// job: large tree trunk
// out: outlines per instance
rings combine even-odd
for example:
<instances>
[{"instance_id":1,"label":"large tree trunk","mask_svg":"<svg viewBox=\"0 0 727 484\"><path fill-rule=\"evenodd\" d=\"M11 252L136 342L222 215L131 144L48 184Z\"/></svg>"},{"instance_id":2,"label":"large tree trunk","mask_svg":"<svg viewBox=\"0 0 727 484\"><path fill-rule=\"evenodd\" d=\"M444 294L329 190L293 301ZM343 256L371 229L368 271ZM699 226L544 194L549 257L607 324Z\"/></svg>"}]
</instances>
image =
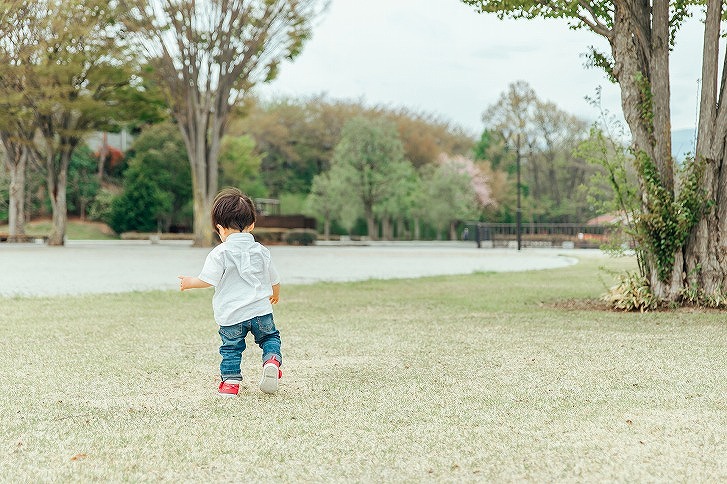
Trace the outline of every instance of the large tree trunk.
<instances>
[{"instance_id":1,"label":"large tree trunk","mask_svg":"<svg viewBox=\"0 0 727 484\"><path fill-rule=\"evenodd\" d=\"M187 91L187 99L178 108L191 110L192 115L188 116L188 112L178 113L179 126L186 146L191 169L193 190L193 210L194 220L193 224L194 240L193 245L197 247L211 247L215 242L211 216L212 203L219 187L218 159L221 139L224 132L225 124L229 106L226 101L221 99L225 95L217 93L217 99L212 99L212 95L206 95L200 100L194 88ZM216 108L211 108L213 101Z\"/></svg>"},{"instance_id":2,"label":"large tree trunk","mask_svg":"<svg viewBox=\"0 0 727 484\"><path fill-rule=\"evenodd\" d=\"M723 8L719 0L709 0L707 7L705 28L699 124L696 150L697 158L705 163L705 172L702 186L707 191L707 199L714 202L698 223L687 242L685 250L685 270L688 283L700 289L704 295L724 294L727 290L727 170L723 169L727 152L725 137L727 133L727 109L724 108L727 72L723 67L721 87L718 82L720 19ZM727 65L727 53L723 61Z\"/></svg>"},{"instance_id":3,"label":"large tree trunk","mask_svg":"<svg viewBox=\"0 0 727 484\"><path fill-rule=\"evenodd\" d=\"M211 217L212 200L209 195L198 186L193 184L193 212L194 220L193 224L194 240L193 245L197 247L209 247L213 245L213 238L214 236Z\"/></svg>"},{"instance_id":4,"label":"large tree trunk","mask_svg":"<svg viewBox=\"0 0 727 484\"><path fill-rule=\"evenodd\" d=\"M621 88L622 109L632 135L633 149L653 162L658 170L659 182L666 192L675 197L673 161L671 154L670 98L669 79L669 0L654 0L650 26L640 23L638 19L649 19L649 15L641 11L648 8L648 4L641 2L615 2L613 36L611 43L614 60L614 73ZM668 277L661 279L654 255L646 252L644 261L652 292L658 298L665 301L676 301L684 288L684 257L680 249L674 253L674 263ZM642 181L643 210L648 213L648 195Z\"/></svg>"}]
</instances>

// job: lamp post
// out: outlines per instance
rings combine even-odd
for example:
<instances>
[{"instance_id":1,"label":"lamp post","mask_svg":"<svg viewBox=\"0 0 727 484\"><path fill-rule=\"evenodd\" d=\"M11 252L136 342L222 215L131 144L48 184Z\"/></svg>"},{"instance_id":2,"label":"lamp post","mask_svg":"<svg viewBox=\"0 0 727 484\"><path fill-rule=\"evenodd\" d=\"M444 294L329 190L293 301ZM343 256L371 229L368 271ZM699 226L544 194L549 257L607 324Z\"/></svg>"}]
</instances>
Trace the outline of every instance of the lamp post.
<instances>
[{"instance_id":1,"label":"lamp post","mask_svg":"<svg viewBox=\"0 0 727 484\"><path fill-rule=\"evenodd\" d=\"M520 133L518 133L516 140L516 162L517 184L517 198L516 221L517 243L517 250L521 251L521 237L522 231L521 224L522 220L521 199L521 142Z\"/></svg>"}]
</instances>

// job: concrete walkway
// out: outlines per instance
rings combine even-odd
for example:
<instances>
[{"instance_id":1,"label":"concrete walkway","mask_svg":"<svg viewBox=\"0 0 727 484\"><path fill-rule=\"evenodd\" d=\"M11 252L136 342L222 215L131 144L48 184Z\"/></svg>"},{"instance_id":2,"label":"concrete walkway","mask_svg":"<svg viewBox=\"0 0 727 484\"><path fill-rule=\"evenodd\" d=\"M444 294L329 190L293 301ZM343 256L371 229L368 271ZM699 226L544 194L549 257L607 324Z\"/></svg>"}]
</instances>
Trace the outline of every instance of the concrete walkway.
<instances>
[{"instance_id":1,"label":"concrete walkway","mask_svg":"<svg viewBox=\"0 0 727 484\"><path fill-rule=\"evenodd\" d=\"M156 290L173 290L178 288L177 275L198 275L209 249L192 248L189 242L163 242L155 245L147 241L70 241L64 248L32 244L0 244L0 296L33 296ZM269 247L283 284L306 284L324 281L335 282L374 279L411 278L436 275L535 270L558 268L577 263L577 257L600 257L601 251L550 249L525 249L519 253L509 249L476 249L473 243L456 242L402 243L375 243L367 246L318 246L306 247L274 246Z\"/></svg>"}]
</instances>

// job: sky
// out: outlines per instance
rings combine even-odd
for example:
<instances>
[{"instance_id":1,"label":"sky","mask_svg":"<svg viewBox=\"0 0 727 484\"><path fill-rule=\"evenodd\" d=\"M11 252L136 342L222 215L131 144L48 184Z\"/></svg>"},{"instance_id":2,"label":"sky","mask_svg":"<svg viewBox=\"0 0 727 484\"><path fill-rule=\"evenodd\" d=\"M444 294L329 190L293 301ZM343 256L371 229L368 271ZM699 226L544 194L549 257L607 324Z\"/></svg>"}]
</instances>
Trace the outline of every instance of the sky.
<instances>
[{"instance_id":1,"label":"sky","mask_svg":"<svg viewBox=\"0 0 727 484\"><path fill-rule=\"evenodd\" d=\"M457 0L331 0L329 7L317 24L301 55L292 62L283 63L278 79L256 89L265 98L278 96L305 97L324 94L333 99L361 101L367 105L385 105L393 108L404 107L417 112L429 114L455 125L476 136L483 131L482 113L497 100L513 81L526 81L535 91L539 99L554 102L560 109L591 121L598 119L598 111L584 99L594 96L598 87L602 88L602 105L608 112L622 119L619 88L608 81L600 69L585 67L584 55L592 44L604 52L610 52L607 41L587 30L571 31L564 20L499 20L494 14L478 14L472 7ZM672 126L674 130L694 128L696 115L698 80L700 76L703 26L697 19L692 19L683 27L671 58Z\"/></svg>"}]
</instances>

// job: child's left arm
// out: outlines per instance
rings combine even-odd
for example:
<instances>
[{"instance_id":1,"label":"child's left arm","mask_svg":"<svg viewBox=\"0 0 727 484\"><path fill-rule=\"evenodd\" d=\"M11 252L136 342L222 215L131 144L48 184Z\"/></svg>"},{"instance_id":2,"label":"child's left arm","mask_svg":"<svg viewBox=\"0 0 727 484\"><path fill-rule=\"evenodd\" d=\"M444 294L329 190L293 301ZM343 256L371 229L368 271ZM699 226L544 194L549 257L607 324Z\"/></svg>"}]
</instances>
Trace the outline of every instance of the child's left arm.
<instances>
[{"instance_id":1,"label":"child's left arm","mask_svg":"<svg viewBox=\"0 0 727 484\"><path fill-rule=\"evenodd\" d=\"M187 276L177 276L180 280L180 292L188 289L199 288L207 288L213 286L208 283L203 281L197 277Z\"/></svg>"},{"instance_id":2,"label":"child's left arm","mask_svg":"<svg viewBox=\"0 0 727 484\"><path fill-rule=\"evenodd\" d=\"M277 304L279 300L280 286L280 284L275 284L273 285L272 286L272 294L269 298L271 304Z\"/></svg>"}]
</instances>

